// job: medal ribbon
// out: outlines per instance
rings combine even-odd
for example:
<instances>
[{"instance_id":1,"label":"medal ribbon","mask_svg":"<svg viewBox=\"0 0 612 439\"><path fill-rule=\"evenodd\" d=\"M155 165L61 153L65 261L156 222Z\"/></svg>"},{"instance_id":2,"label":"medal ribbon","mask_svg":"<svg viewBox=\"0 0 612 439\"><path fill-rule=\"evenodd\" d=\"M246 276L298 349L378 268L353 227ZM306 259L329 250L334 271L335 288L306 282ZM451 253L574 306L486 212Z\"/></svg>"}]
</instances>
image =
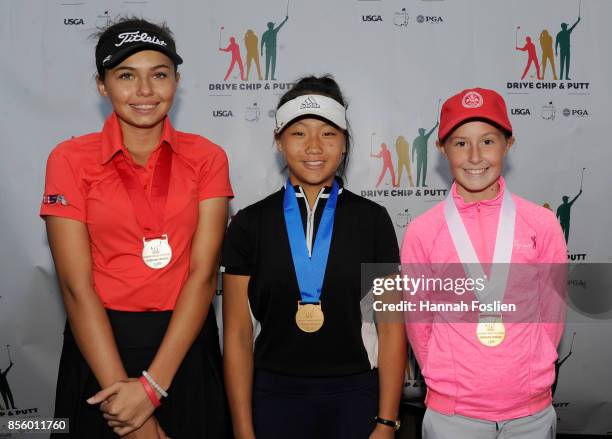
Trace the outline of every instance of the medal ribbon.
<instances>
[{"instance_id":1,"label":"medal ribbon","mask_svg":"<svg viewBox=\"0 0 612 439\"><path fill-rule=\"evenodd\" d=\"M113 163L132 204L137 221L143 230L144 239L160 238L163 233L163 223L168 193L172 160L172 152L170 146L164 142L161 148L154 171L151 192L151 199L149 200L134 169L129 163L124 153L118 153L113 158Z\"/></svg>"},{"instance_id":2,"label":"medal ribbon","mask_svg":"<svg viewBox=\"0 0 612 439\"><path fill-rule=\"evenodd\" d=\"M516 212L515 205L507 187L504 191L497 231L493 261L490 277L486 277L475 250L451 194L447 196L445 203L445 218L457 253L467 275L474 279L480 278L487 279L485 283L486 288L479 293L474 289L474 293L481 303L492 303L496 300L502 301L505 293L509 268L509 264L511 260L514 235Z\"/></svg>"},{"instance_id":3,"label":"medal ribbon","mask_svg":"<svg viewBox=\"0 0 612 439\"><path fill-rule=\"evenodd\" d=\"M317 232L311 257L309 258L301 215L293 186L288 178L283 203L284 215L291 252L302 301L306 303L319 303L331 242L335 212L339 190L338 183L334 180Z\"/></svg>"}]
</instances>

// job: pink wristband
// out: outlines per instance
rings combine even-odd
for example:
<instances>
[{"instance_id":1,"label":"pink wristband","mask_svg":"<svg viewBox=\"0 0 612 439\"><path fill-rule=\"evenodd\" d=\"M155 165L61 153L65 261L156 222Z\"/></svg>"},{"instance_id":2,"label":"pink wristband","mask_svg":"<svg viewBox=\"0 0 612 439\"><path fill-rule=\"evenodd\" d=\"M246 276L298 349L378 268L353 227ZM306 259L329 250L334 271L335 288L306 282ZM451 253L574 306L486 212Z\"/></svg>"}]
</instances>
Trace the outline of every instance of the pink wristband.
<instances>
[{"instance_id":1,"label":"pink wristband","mask_svg":"<svg viewBox=\"0 0 612 439\"><path fill-rule=\"evenodd\" d=\"M161 407L161 403L152 387L144 376L140 376L139 380L143 386L148 396L155 408Z\"/></svg>"}]
</instances>

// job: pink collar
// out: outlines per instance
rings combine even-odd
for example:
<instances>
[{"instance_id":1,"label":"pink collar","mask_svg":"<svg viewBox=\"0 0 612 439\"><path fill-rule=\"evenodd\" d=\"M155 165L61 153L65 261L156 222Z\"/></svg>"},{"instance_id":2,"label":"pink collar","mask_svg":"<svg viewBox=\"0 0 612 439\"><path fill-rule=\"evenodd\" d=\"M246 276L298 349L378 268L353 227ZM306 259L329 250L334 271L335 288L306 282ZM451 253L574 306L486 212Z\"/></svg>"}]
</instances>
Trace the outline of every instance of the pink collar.
<instances>
[{"instance_id":1,"label":"pink collar","mask_svg":"<svg viewBox=\"0 0 612 439\"><path fill-rule=\"evenodd\" d=\"M499 192L495 197L491 199L483 200L476 202L465 202L462 196L457 193L457 185L454 181L451 189L451 193L457 207L459 211L465 210L471 208L475 206L497 206L495 207L501 206L504 192L506 186L504 178L501 175L498 180L499 182Z\"/></svg>"}]
</instances>

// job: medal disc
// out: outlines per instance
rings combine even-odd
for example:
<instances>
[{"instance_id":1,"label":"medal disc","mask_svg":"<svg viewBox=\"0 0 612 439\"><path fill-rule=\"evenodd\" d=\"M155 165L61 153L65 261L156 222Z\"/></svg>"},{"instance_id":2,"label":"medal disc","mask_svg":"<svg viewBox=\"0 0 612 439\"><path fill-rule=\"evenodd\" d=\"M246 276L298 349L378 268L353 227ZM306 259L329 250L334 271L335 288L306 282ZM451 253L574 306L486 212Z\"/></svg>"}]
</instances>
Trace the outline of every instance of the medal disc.
<instances>
[{"instance_id":1,"label":"medal disc","mask_svg":"<svg viewBox=\"0 0 612 439\"><path fill-rule=\"evenodd\" d=\"M153 269L160 269L166 267L170 262L172 258L172 250L169 244L167 235L163 235L162 238L158 238L147 240L143 239L142 259L147 266Z\"/></svg>"},{"instance_id":2,"label":"medal disc","mask_svg":"<svg viewBox=\"0 0 612 439\"><path fill-rule=\"evenodd\" d=\"M297 326L304 332L310 333L318 331L322 326L324 322L324 315L321 308L321 303L302 303L298 300L298 309L295 318Z\"/></svg>"},{"instance_id":3,"label":"medal disc","mask_svg":"<svg viewBox=\"0 0 612 439\"><path fill-rule=\"evenodd\" d=\"M480 320L477 326L476 333L477 337L481 344L486 346L493 347L500 345L504 341L506 332L505 327L503 323L500 318L499 318L489 322L481 322Z\"/></svg>"}]
</instances>

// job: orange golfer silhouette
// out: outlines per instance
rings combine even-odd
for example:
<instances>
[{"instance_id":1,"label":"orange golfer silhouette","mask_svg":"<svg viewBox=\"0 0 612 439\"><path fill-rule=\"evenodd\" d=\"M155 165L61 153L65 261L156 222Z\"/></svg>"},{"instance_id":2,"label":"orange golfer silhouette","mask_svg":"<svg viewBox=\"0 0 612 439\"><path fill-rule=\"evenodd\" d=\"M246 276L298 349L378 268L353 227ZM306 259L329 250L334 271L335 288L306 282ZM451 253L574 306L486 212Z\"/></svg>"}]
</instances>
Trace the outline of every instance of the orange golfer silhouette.
<instances>
[{"instance_id":1,"label":"orange golfer silhouette","mask_svg":"<svg viewBox=\"0 0 612 439\"><path fill-rule=\"evenodd\" d=\"M542 52L541 56L542 68L542 79L544 79L545 74L548 60L551 66L554 80L558 79L556 72L555 62L553 50L553 38L545 28L541 33L539 39Z\"/></svg>"},{"instance_id":2,"label":"orange golfer silhouette","mask_svg":"<svg viewBox=\"0 0 612 439\"><path fill-rule=\"evenodd\" d=\"M534 63L536 69L537 79L541 79L539 62L537 57L535 44L534 44L529 36L526 37L526 42L525 46L521 47L516 46L516 50L527 51L528 57L527 64L522 75L521 80L523 80L527 74L530 68L532 63Z\"/></svg>"},{"instance_id":3,"label":"orange golfer silhouette","mask_svg":"<svg viewBox=\"0 0 612 439\"><path fill-rule=\"evenodd\" d=\"M236 64L238 65L240 72L240 78L245 81L244 73L244 69L239 46L236 42L234 37L230 37L230 41L229 45L225 48L219 48L219 51L230 52L232 56L230 65L224 78L224 82L228 79Z\"/></svg>"},{"instance_id":4,"label":"orange golfer silhouette","mask_svg":"<svg viewBox=\"0 0 612 439\"><path fill-rule=\"evenodd\" d=\"M395 144L397 156L397 165L396 169L398 174L397 179L397 185L400 186L401 184L401 179L404 168L406 169L407 174L409 182L409 186L414 186L412 174L411 170L410 157L410 146L404 137L400 135L396 140Z\"/></svg>"},{"instance_id":5,"label":"orange golfer silhouette","mask_svg":"<svg viewBox=\"0 0 612 439\"><path fill-rule=\"evenodd\" d=\"M245 34L244 39L246 50L247 51L246 58L246 67L247 65L246 79L248 80L250 73L252 62L254 60L256 67L259 81L263 79L262 78L260 63L260 57L258 43L258 37L252 29L248 29Z\"/></svg>"},{"instance_id":6,"label":"orange golfer silhouette","mask_svg":"<svg viewBox=\"0 0 612 439\"><path fill-rule=\"evenodd\" d=\"M383 162L383 167L380 175L376 184L378 188L388 170L390 172L392 180L392 186L397 187L395 175L395 171L393 165L391 153L386 144L387 143L381 143L381 151L377 154L370 153L370 157L382 158Z\"/></svg>"}]
</instances>

